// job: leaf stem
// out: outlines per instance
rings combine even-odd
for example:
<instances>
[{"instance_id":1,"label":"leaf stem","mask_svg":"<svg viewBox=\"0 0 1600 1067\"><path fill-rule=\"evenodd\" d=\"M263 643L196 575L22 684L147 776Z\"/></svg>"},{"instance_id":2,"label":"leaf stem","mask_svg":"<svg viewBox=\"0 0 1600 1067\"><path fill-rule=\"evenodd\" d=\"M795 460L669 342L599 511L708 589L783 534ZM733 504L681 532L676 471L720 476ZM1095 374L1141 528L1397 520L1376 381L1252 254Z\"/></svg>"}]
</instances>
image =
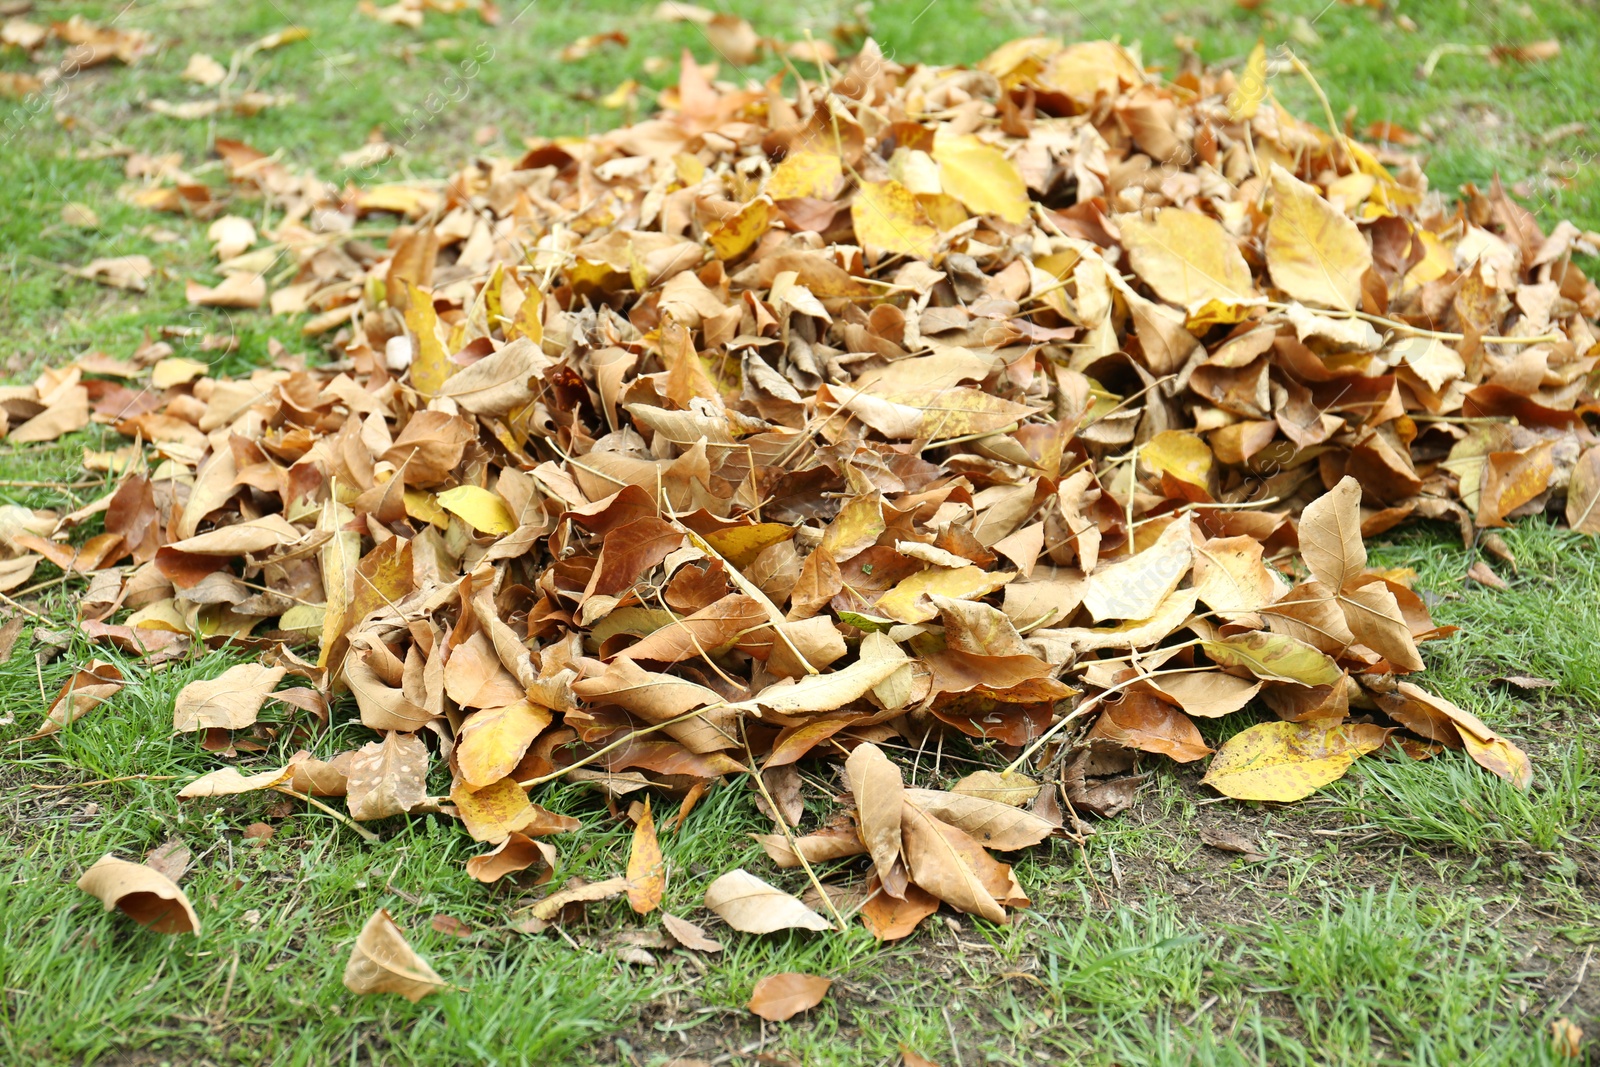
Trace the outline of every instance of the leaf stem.
<instances>
[{"instance_id":1,"label":"leaf stem","mask_svg":"<svg viewBox=\"0 0 1600 1067\"><path fill-rule=\"evenodd\" d=\"M382 840L377 834L361 826L349 816L334 809L316 798L281 785L271 787L276 791L301 800L322 811L348 827L369 843L378 843Z\"/></svg>"},{"instance_id":2,"label":"leaf stem","mask_svg":"<svg viewBox=\"0 0 1600 1067\"><path fill-rule=\"evenodd\" d=\"M756 762L741 722L741 737L749 762L746 769L761 795L766 802L786 840L788 846L798 859L812 885L817 891L826 908L833 918L839 932L847 931L848 926L799 846L781 810L776 803L759 772L755 769Z\"/></svg>"}]
</instances>

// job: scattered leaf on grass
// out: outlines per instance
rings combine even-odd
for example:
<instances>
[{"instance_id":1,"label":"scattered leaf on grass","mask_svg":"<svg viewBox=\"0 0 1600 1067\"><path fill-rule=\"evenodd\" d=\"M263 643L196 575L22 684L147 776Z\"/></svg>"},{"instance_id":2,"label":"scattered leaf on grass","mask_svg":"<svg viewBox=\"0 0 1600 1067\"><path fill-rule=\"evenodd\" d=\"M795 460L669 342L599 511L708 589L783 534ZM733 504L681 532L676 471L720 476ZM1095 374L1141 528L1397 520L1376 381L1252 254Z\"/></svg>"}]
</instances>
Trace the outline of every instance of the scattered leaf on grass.
<instances>
[{"instance_id":1,"label":"scattered leaf on grass","mask_svg":"<svg viewBox=\"0 0 1600 1067\"><path fill-rule=\"evenodd\" d=\"M356 994L395 993L414 1003L429 995L449 988L421 956L416 953L388 912L380 908L369 918L357 938L343 976L343 985Z\"/></svg>"},{"instance_id":2,"label":"scattered leaf on grass","mask_svg":"<svg viewBox=\"0 0 1600 1067\"><path fill-rule=\"evenodd\" d=\"M657 836L648 797L634 832L627 870L627 897L631 908L638 914L646 914L659 908L666 884L664 859Z\"/></svg>"},{"instance_id":3,"label":"scattered leaf on grass","mask_svg":"<svg viewBox=\"0 0 1600 1067\"><path fill-rule=\"evenodd\" d=\"M22 740L34 740L57 732L109 699L123 688L125 681L122 671L109 661L93 660L72 675L58 692L46 713L45 721L37 731Z\"/></svg>"},{"instance_id":4,"label":"scattered leaf on grass","mask_svg":"<svg viewBox=\"0 0 1600 1067\"><path fill-rule=\"evenodd\" d=\"M724 947L719 942L707 936L698 925L663 911L661 915L663 926L671 937L682 947L696 951L710 953L720 953Z\"/></svg>"},{"instance_id":5,"label":"scattered leaf on grass","mask_svg":"<svg viewBox=\"0 0 1600 1067\"><path fill-rule=\"evenodd\" d=\"M1355 759L1380 748L1391 731L1371 724L1338 723L1325 719L1313 719L1306 722L1266 722L1247 728L1226 741L1212 760L1202 781L1228 796L1243 800L1295 801L1307 797L1323 786L1343 776Z\"/></svg>"},{"instance_id":6,"label":"scattered leaf on grass","mask_svg":"<svg viewBox=\"0 0 1600 1067\"><path fill-rule=\"evenodd\" d=\"M254 723L262 705L286 674L286 667L270 667L257 663L239 663L214 679L191 682L178 692L174 706L174 729L182 733L211 728L241 729Z\"/></svg>"},{"instance_id":7,"label":"scattered leaf on grass","mask_svg":"<svg viewBox=\"0 0 1600 1067\"><path fill-rule=\"evenodd\" d=\"M100 899L108 912L115 908L141 924L159 933L200 933L201 923L186 895L168 876L149 866L119 859L109 853L100 859L79 878L78 888Z\"/></svg>"},{"instance_id":8,"label":"scattered leaf on grass","mask_svg":"<svg viewBox=\"0 0 1600 1067\"><path fill-rule=\"evenodd\" d=\"M705 905L736 930L747 933L769 933L784 929L831 930L833 925L798 899L738 867L719 877L708 886L705 897Z\"/></svg>"}]
</instances>

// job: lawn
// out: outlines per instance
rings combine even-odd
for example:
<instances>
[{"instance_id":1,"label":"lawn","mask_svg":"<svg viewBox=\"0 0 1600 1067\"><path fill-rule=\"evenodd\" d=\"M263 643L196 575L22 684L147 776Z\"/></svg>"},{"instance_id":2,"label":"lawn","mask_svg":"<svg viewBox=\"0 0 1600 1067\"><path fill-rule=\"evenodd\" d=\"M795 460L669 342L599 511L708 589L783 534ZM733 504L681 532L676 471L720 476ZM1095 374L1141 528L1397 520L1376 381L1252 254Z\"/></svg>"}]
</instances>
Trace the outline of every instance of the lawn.
<instances>
[{"instance_id":1,"label":"lawn","mask_svg":"<svg viewBox=\"0 0 1600 1067\"><path fill-rule=\"evenodd\" d=\"M943 913L910 939L883 947L858 926L843 934L720 935L726 949L716 957L653 949L653 966L622 959L639 922L620 901L595 905L562 936L519 933L514 912L541 892L480 886L461 871L472 844L455 824L426 816L381 822L373 845L319 811L261 795L180 803L176 787L219 764L189 736L170 736L174 694L242 657L225 647L154 672L77 634L72 609L85 584L46 565L17 597L39 614L0 668L0 977L0 1061L8 1063L200 1064L726 1063L895 1064L905 1052L955 1067L985 1063L1526 1065L1565 1062L1549 1036L1558 1017L1600 1036L1600 554L1593 540L1533 518L1502 534L1513 563L1462 546L1454 527L1405 526L1374 547L1373 566L1413 569L1437 621L1461 632L1428 648L1425 684L1523 745L1534 759L1536 786L1522 794L1453 751L1418 765L1371 759L1310 800L1290 807L1227 801L1199 785L1199 772L1156 759L1136 804L1079 845L1058 839L1020 858L1016 873L1035 901L1007 927ZM129 4L36 3L30 21L85 17L151 33L159 48L131 68L109 63L65 80L50 97L0 98L1 371L13 382L94 349L124 358L151 336L228 374L266 361L269 344L318 356L295 319L189 307L183 279L215 280L205 223L122 200L124 152L178 153L198 181L222 183L213 140L232 136L322 177L356 176L340 159L381 129L402 151L363 180L443 175L477 151L515 154L525 137L581 134L631 117L602 102L627 77L641 82L635 118L676 75L652 59L715 55L696 25L650 19L648 5L502 2L502 25L431 11L417 30L360 17L351 3L136 2ZM951 0L856 4L812 0L783 7L720 5L787 41L868 30L898 62L971 62L1013 37L1120 38L1172 72L1190 49L1210 63L1241 63L1258 38L1301 55L1353 132L1387 121L1414 135L1434 189L1501 180L1551 228L1561 217L1600 231L1600 125L1593 98L1600 43L1593 4L1444 2L1378 7L1272 0L1259 5ZM665 907L693 917L712 877L740 864L800 893L746 835L770 829L741 782L715 789L662 844L672 876ZM163 938L102 909L73 883L104 852L136 858L176 837L195 856L184 886L206 923L201 937ZM83 451L126 442L94 426L43 448L0 443L0 503L75 510L114 485L82 468ZM340 979L354 934L381 905L456 990L420 1002L349 994ZM204 95L179 75L195 51L218 58L291 24L310 36L250 58L240 84L296 99L248 118L172 119L145 106ZM627 864L629 832L591 791L545 786L538 802L585 823L563 845L558 877L609 878ZM52 739L20 742L77 663L109 658L137 683ZM787 1024L765 1024L743 1009L756 980L775 971L810 971L836 980L823 1005ZM108 288L66 272L98 257L146 254L159 271L144 294ZM917 761L917 783L942 787L991 756L952 747ZM358 723L338 714L316 751L325 756L368 740ZM1272 86L1301 115L1321 113L1307 83L1283 77ZM1247 837L1266 858L1252 862L1202 842L1222 830ZM1484 54L1554 38L1560 54L1534 63ZM566 62L563 45L616 29L628 40ZM807 773L809 810L830 812L834 783ZM1481 556L1510 582L1502 591L1463 578ZM205 334L236 338L231 352L201 346ZM1213 725L1211 743L1255 719ZM10 49L0 71L32 69ZM94 226L62 208L87 205ZM450 791L442 765L430 790Z\"/></svg>"}]
</instances>

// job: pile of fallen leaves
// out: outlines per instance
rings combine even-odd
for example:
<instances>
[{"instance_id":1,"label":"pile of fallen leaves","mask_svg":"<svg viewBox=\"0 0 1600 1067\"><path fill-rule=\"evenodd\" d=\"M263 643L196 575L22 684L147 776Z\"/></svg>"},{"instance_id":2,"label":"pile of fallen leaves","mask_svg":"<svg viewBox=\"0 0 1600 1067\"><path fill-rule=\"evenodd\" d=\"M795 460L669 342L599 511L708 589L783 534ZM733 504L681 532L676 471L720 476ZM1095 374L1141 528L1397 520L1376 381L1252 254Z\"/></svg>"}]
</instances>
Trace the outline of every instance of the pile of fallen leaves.
<instances>
[{"instance_id":1,"label":"pile of fallen leaves","mask_svg":"<svg viewBox=\"0 0 1600 1067\"><path fill-rule=\"evenodd\" d=\"M334 361L310 367L289 356L236 381L150 342L128 363L95 355L3 396L14 439L39 440L95 418L136 442L90 461L126 473L115 493L72 515L6 514L7 575L45 559L90 579L79 605L86 634L160 664L226 644L256 657L180 693L173 727L240 761L184 786L185 798L278 789L359 823L415 812L458 819L485 851L466 862L472 878L540 883L560 865L548 837L583 827L535 803L546 782L587 783L636 828L628 871L596 884L570 884L530 905L526 930L620 894L641 914L658 908L666 878L650 799L676 801L670 831L717 781L749 787L775 827L761 842L777 868L805 867L809 904L740 869L715 879L705 904L735 930L826 929L857 915L881 938L903 937L942 904L998 922L1028 898L998 854L1086 831L1082 814L1113 815L1132 802L1142 753L1210 763L1204 783L1236 799L1292 801L1339 777L1358 758L1424 759L1453 747L1520 788L1532 780L1527 756L1467 712L1409 682L1424 642L1444 636L1404 573L1369 570L1363 540L1411 517L1459 521L1465 537L1562 504L1574 529L1600 530L1600 455L1592 431L1600 291L1571 262L1600 241L1563 222L1548 236L1498 188L1447 203L1408 159L1393 172L1350 136L1295 119L1274 101L1261 49L1238 76L1189 65L1163 83L1119 44L1010 43L972 68L901 67L872 46L818 80L730 86L687 56L657 118L599 136L534 141L520 159L478 159L445 181L335 188L235 141L216 144L232 186L208 191L167 167L128 195L210 217L260 198L280 219L264 236L232 214L212 226L225 281L191 291L196 302L250 307L266 301L330 338ZM423 994L441 985L380 912L357 945L353 985ZM314 745L346 692L375 738L357 750L263 767L249 753ZM901 767L963 738L993 762L948 790L911 788ZM115 665L95 661L62 689L40 736L87 712L124 683ZM829 761L842 801L831 821L802 833L800 760ZM1256 705L1274 714L1211 751L1194 723ZM174 885L154 894L167 929L197 924ZM124 876L98 867L85 878L111 905ZM666 916L675 944L715 945L694 925ZM95 514L105 531L70 547L70 531ZM449 795L429 795L429 772L449 768Z\"/></svg>"}]
</instances>

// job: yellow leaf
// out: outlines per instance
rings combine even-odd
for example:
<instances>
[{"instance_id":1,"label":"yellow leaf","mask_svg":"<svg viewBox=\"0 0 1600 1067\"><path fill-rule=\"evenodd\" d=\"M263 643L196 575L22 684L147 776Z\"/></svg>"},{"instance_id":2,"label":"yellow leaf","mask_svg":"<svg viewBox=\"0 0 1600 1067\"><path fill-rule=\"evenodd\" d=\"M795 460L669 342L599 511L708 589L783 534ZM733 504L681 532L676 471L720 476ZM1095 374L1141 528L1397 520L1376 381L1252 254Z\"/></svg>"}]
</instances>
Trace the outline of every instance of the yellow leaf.
<instances>
[{"instance_id":1,"label":"yellow leaf","mask_svg":"<svg viewBox=\"0 0 1600 1067\"><path fill-rule=\"evenodd\" d=\"M1265 257L1272 282L1295 300L1345 310L1358 309L1361 292L1361 277L1372 264L1371 249L1355 223L1321 197L1315 189L1274 164L1272 168L1272 210L1265 241Z\"/></svg>"},{"instance_id":2,"label":"yellow leaf","mask_svg":"<svg viewBox=\"0 0 1600 1067\"><path fill-rule=\"evenodd\" d=\"M1213 461L1212 449L1197 435L1187 431L1167 430L1158 434L1139 448L1139 458L1152 469L1167 473L1181 481L1202 487L1206 486Z\"/></svg>"},{"instance_id":3,"label":"yellow leaf","mask_svg":"<svg viewBox=\"0 0 1600 1067\"><path fill-rule=\"evenodd\" d=\"M685 186L691 186L696 185L704 179L706 172L706 165L697 157L688 153L679 153L673 157L676 172L680 182Z\"/></svg>"},{"instance_id":4,"label":"yellow leaf","mask_svg":"<svg viewBox=\"0 0 1600 1067\"><path fill-rule=\"evenodd\" d=\"M1353 723L1336 724L1327 719L1315 719L1305 722L1265 722L1241 731L1220 748L1202 781L1225 795L1242 800L1295 801L1309 795L1322 786L1343 776L1355 759L1381 747L1391 730L1371 724Z\"/></svg>"},{"instance_id":5,"label":"yellow leaf","mask_svg":"<svg viewBox=\"0 0 1600 1067\"><path fill-rule=\"evenodd\" d=\"M480 710L467 719L459 735L456 753L458 767L464 780L474 788L487 787L510 773L522 758L533 739L552 721L551 710L524 700L507 706Z\"/></svg>"},{"instance_id":6,"label":"yellow leaf","mask_svg":"<svg viewBox=\"0 0 1600 1067\"><path fill-rule=\"evenodd\" d=\"M308 637L320 635L324 627L327 613L323 606L305 604L292 607L283 613L279 620L279 629L300 633Z\"/></svg>"},{"instance_id":7,"label":"yellow leaf","mask_svg":"<svg viewBox=\"0 0 1600 1067\"><path fill-rule=\"evenodd\" d=\"M598 102L602 107L613 110L617 110L630 105L634 102L640 85L636 80L629 78L620 83L614 90L602 97Z\"/></svg>"},{"instance_id":8,"label":"yellow leaf","mask_svg":"<svg viewBox=\"0 0 1600 1067\"><path fill-rule=\"evenodd\" d=\"M1063 48L1062 42L1049 38L1030 38L1011 41L1001 46L978 63L978 68L991 74L1000 79L1002 87L1007 89L1035 78L1043 71L1048 60Z\"/></svg>"},{"instance_id":9,"label":"yellow leaf","mask_svg":"<svg viewBox=\"0 0 1600 1067\"><path fill-rule=\"evenodd\" d=\"M514 779L506 777L486 787L474 790L463 780L456 783L451 792L451 798L470 835L476 841L495 842L503 841L513 832L521 830L539 817L539 813L528 800L526 794Z\"/></svg>"},{"instance_id":10,"label":"yellow leaf","mask_svg":"<svg viewBox=\"0 0 1600 1067\"><path fill-rule=\"evenodd\" d=\"M928 223L913 194L897 181L862 182L851 204L851 216L857 240L870 253L876 255L888 254L930 258L937 242L938 234Z\"/></svg>"},{"instance_id":11,"label":"yellow leaf","mask_svg":"<svg viewBox=\"0 0 1600 1067\"><path fill-rule=\"evenodd\" d=\"M1140 620L1152 618L1190 570L1194 556L1190 518L1184 516L1166 526L1153 544L1131 556L1109 565L1102 564L1089 577L1084 590L1083 605L1097 622L1112 620Z\"/></svg>"},{"instance_id":12,"label":"yellow leaf","mask_svg":"<svg viewBox=\"0 0 1600 1067\"><path fill-rule=\"evenodd\" d=\"M438 505L435 495L420 489L407 488L404 492L404 504L407 515L413 518L430 523L442 529L448 526L448 513Z\"/></svg>"},{"instance_id":13,"label":"yellow leaf","mask_svg":"<svg viewBox=\"0 0 1600 1067\"><path fill-rule=\"evenodd\" d=\"M838 193L842 179L841 161L837 155L822 152L803 151L790 154L774 169L763 191L774 200L806 197L824 199L832 199Z\"/></svg>"},{"instance_id":14,"label":"yellow leaf","mask_svg":"<svg viewBox=\"0 0 1600 1067\"><path fill-rule=\"evenodd\" d=\"M932 594L958 599L968 599L982 596L1002 587L1016 576L1012 572L989 573L975 565L958 569L931 568L904 579L877 601L878 613L902 622L913 623L928 621L938 615L938 609L928 597Z\"/></svg>"},{"instance_id":15,"label":"yellow leaf","mask_svg":"<svg viewBox=\"0 0 1600 1067\"><path fill-rule=\"evenodd\" d=\"M924 194L918 193L916 200L935 229L940 232L945 232L966 221L969 216L961 202L952 196L941 193L937 194Z\"/></svg>"},{"instance_id":16,"label":"yellow leaf","mask_svg":"<svg viewBox=\"0 0 1600 1067\"><path fill-rule=\"evenodd\" d=\"M187 383L206 375L210 369L208 364L196 360L178 357L159 360L151 370L151 385L157 389L166 389Z\"/></svg>"},{"instance_id":17,"label":"yellow leaf","mask_svg":"<svg viewBox=\"0 0 1600 1067\"><path fill-rule=\"evenodd\" d=\"M1031 205L1023 179L1009 160L997 149L968 136L937 138L932 154L938 163L944 192L958 200L973 214L993 214L1010 223L1021 223L1029 217Z\"/></svg>"},{"instance_id":18,"label":"yellow leaf","mask_svg":"<svg viewBox=\"0 0 1600 1067\"><path fill-rule=\"evenodd\" d=\"M760 553L771 546L794 536L794 528L778 523L759 523L754 525L735 527L714 531L706 536L705 540L732 566L742 571L751 564Z\"/></svg>"},{"instance_id":19,"label":"yellow leaf","mask_svg":"<svg viewBox=\"0 0 1600 1067\"><path fill-rule=\"evenodd\" d=\"M1227 99L1230 120L1235 122L1248 121L1254 118L1261 102L1266 95L1268 76L1264 41L1258 40L1248 57L1244 68L1239 77L1237 86Z\"/></svg>"},{"instance_id":20,"label":"yellow leaf","mask_svg":"<svg viewBox=\"0 0 1600 1067\"><path fill-rule=\"evenodd\" d=\"M730 260L745 252L768 231L773 217L772 203L768 200L759 198L748 202L737 212L708 233L707 238L718 259Z\"/></svg>"},{"instance_id":21,"label":"yellow leaf","mask_svg":"<svg viewBox=\"0 0 1600 1067\"><path fill-rule=\"evenodd\" d=\"M1115 42L1102 40L1076 43L1052 55L1046 69L1036 80L1041 86L1064 93L1084 111L1090 110L1103 96L1116 96L1122 88L1141 84L1144 80L1143 72L1128 50Z\"/></svg>"},{"instance_id":22,"label":"yellow leaf","mask_svg":"<svg viewBox=\"0 0 1600 1067\"><path fill-rule=\"evenodd\" d=\"M854 497L844 505L823 533L820 545L835 561L848 559L874 544L886 528L880 497L875 492Z\"/></svg>"},{"instance_id":23,"label":"yellow leaf","mask_svg":"<svg viewBox=\"0 0 1600 1067\"><path fill-rule=\"evenodd\" d=\"M1212 301L1233 307L1257 299L1250 269L1239 250L1218 221L1195 211L1176 208L1163 208L1151 222L1134 213L1116 217L1132 268L1162 300L1195 312Z\"/></svg>"},{"instance_id":24,"label":"yellow leaf","mask_svg":"<svg viewBox=\"0 0 1600 1067\"><path fill-rule=\"evenodd\" d=\"M494 535L501 535L513 532L517 526L516 519L503 499L493 492L476 486L463 485L439 493L436 499L439 506L458 517L479 532Z\"/></svg>"},{"instance_id":25,"label":"yellow leaf","mask_svg":"<svg viewBox=\"0 0 1600 1067\"><path fill-rule=\"evenodd\" d=\"M456 369L450 361L439 333L439 320L430 296L408 281L409 302L404 316L407 325L416 337L416 348L410 368L410 378L413 387L425 397L431 398Z\"/></svg>"},{"instance_id":26,"label":"yellow leaf","mask_svg":"<svg viewBox=\"0 0 1600 1067\"><path fill-rule=\"evenodd\" d=\"M648 799L635 829L627 871L627 896L630 906L636 913L647 914L659 907L665 888L665 866Z\"/></svg>"},{"instance_id":27,"label":"yellow leaf","mask_svg":"<svg viewBox=\"0 0 1600 1067\"><path fill-rule=\"evenodd\" d=\"M1259 678L1311 686L1338 683L1342 678L1342 673L1332 659L1311 645L1286 635L1257 631L1202 643L1202 648L1210 658L1222 667L1243 667Z\"/></svg>"}]
</instances>

